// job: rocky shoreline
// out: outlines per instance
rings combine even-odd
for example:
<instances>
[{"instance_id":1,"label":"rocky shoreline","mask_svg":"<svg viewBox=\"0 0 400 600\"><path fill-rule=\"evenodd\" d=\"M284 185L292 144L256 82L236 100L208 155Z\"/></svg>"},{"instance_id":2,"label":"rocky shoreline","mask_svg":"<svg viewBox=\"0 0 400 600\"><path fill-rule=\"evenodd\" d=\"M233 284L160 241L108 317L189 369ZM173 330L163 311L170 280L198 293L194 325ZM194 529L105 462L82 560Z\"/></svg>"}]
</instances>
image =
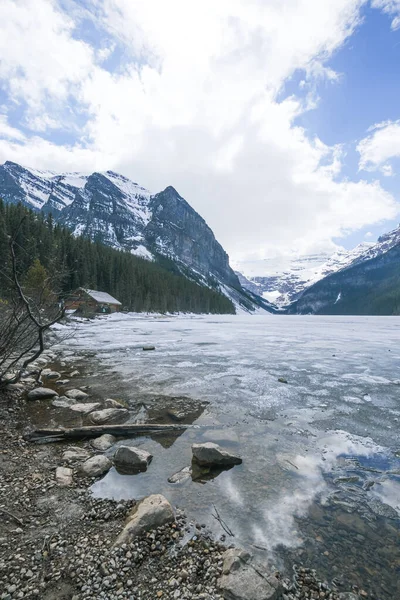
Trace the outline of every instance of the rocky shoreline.
<instances>
[{"instance_id":1,"label":"rocky shoreline","mask_svg":"<svg viewBox=\"0 0 400 600\"><path fill-rule=\"evenodd\" d=\"M26 405L40 395L35 378L28 376L0 396L0 411L2 443L0 458L0 600L35 598L42 600L120 599L145 600L154 598L191 600L286 600L303 599L350 600L369 597L364 590L341 592L333 585L318 580L315 571L295 565L292 574L282 576L239 549L229 548L214 539L202 524L188 521L183 510L175 509L175 517L115 544L138 507L135 500L117 501L93 498L90 491L91 484L111 466L111 462L100 452L106 448L101 443L59 444L34 445L26 441L24 435L27 424ZM127 408L95 402L81 389L77 390L65 376L66 372L72 380L75 372L65 357L58 357L53 353L46 353L38 362L37 367L43 368L57 360L64 370L59 373L50 368L44 372L42 385L56 390L56 381L68 384L73 393L60 397L54 392L46 402L57 402L61 409L78 407L77 413L85 415L85 405L93 404L90 413L97 413L98 422L105 418L119 418ZM94 466L104 463L108 461L107 468L89 469L81 468L90 460Z\"/></svg>"}]
</instances>

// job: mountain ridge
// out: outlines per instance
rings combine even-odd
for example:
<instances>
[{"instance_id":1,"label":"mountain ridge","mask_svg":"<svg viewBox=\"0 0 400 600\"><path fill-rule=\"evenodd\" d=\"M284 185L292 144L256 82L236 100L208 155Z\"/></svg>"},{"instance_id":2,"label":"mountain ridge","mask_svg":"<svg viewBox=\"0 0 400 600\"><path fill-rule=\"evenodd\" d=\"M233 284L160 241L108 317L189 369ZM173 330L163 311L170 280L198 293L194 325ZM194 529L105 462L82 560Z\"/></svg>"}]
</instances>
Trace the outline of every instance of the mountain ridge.
<instances>
[{"instance_id":1,"label":"mountain ridge","mask_svg":"<svg viewBox=\"0 0 400 600\"><path fill-rule=\"evenodd\" d=\"M155 261L157 255L165 256L180 265L186 276L207 286L219 286L224 293L233 299L237 307L252 311L259 305L268 310L269 303L265 301L258 303L253 296L242 289L238 278L229 264L229 257L206 222L171 185L155 194L126 177L111 170L87 174L76 172L63 172L59 173L29 168L7 160L0 168L0 196L8 203L21 203L29 208L45 213L51 213L57 222L69 228L76 235L82 235L118 249L122 249Z\"/></svg>"}]
</instances>

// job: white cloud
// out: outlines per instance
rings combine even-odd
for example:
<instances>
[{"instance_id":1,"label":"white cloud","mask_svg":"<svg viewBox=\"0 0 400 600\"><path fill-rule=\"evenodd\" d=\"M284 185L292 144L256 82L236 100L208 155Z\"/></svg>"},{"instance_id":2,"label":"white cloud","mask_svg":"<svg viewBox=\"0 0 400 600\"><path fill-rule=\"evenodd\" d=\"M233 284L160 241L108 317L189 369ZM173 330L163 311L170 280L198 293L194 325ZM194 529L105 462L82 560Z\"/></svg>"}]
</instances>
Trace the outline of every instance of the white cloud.
<instances>
[{"instance_id":1,"label":"white cloud","mask_svg":"<svg viewBox=\"0 0 400 600\"><path fill-rule=\"evenodd\" d=\"M386 13L393 17L391 26L394 31L400 27L400 0L372 0L371 4L375 8L381 9Z\"/></svg>"},{"instance_id":2,"label":"white cloud","mask_svg":"<svg viewBox=\"0 0 400 600\"><path fill-rule=\"evenodd\" d=\"M0 7L0 55L5 58L0 67L0 78L8 80L11 97L16 102L27 102L26 122L35 131L70 120L74 123L74 111L67 112L72 103L89 117L75 146L55 145L36 135L28 141L0 141L0 160L10 159L37 167L89 171L109 168L120 171L156 192L171 183L206 219L231 255L268 255L295 247L301 252L332 246L331 238L393 216L398 212L393 198L378 183L352 182L340 177L344 153L340 146L330 148L294 124L295 118L318 102L313 85L319 77L336 81L338 76L325 64L332 53L344 43L360 22L360 9L365 0L209 0L190 2L186 0L91 0L90 9L95 26L104 30L108 48L114 48L112 40L125 48L124 62L114 74L100 66L108 53L76 39L75 21L80 13L63 14L55 0L4 0ZM284 83L297 69L303 69L309 94L303 102L294 96L278 103L277 95Z\"/></svg>"},{"instance_id":3,"label":"white cloud","mask_svg":"<svg viewBox=\"0 0 400 600\"><path fill-rule=\"evenodd\" d=\"M22 141L26 139L23 133L17 129L9 125L8 120L6 115L0 115L0 138L5 138L11 140L17 140Z\"/></svg>"},{"instance_id":4,"label":"white cloud","mask_svg":"<svg viewBox=\"0 0 400 600\"><path fill-rule=\"evenodd\" d=\"M393 174L391 165L386 162L393 158L400 157L400 120L398 121L387 121L376 125L369 129L369 135L358 143L357 150L360 155L359 168L368 171L372 171L380 169L384 175L389 176Z\"/></svg>"}]
</instances>

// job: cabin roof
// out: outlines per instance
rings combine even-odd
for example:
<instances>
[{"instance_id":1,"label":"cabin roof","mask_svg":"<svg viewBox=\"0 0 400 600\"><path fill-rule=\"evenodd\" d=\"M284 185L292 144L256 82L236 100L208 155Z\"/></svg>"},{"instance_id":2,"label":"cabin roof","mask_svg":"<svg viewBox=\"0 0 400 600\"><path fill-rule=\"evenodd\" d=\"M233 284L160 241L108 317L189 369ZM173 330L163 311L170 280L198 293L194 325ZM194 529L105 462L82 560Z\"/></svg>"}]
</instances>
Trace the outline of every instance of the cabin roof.
<instances>
[{"instance_id":1,"label":"cabin roof","mask_svg":"<svg viewBox=\"0 0 400 600\"><path fill-rule=\"evenodd\" d=\"M85 289L86 288L81 288L82 290L97 302L100 303L118 305L122 306L121 302L120 302L109 294L108 293L95 290Z\"/></svg>"}]
</instances>

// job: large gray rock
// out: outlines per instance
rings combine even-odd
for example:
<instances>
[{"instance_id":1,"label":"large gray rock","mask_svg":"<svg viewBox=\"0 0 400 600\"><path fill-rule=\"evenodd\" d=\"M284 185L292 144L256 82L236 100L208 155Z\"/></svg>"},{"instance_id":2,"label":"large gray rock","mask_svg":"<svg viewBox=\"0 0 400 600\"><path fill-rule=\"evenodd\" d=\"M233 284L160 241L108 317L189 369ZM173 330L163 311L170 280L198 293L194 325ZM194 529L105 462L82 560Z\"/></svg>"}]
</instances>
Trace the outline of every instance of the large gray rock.
<instances>
[{"instance_id":1,"label":"large gray rock","mask_svg":"<svg viewBox=\"0 0 400 600\"><path fill-rule=\"evenodd\" d=\"M93 448L100 451L104 451L107 450L115 444L116 440L116 439L113 435L109 434L104 434L99 437L92 440L91 444Z\"/></svg>"},{"instance_id":2,"label":"large gray rock","mask_svg":"<svg viewBox=\"0 0 400 600\"><path fill-rule=\"evenodd\" d=\"M237 465L242 463L242 459L237 455L229 452L212 442L207 442L200 444L192 444L192 450L193 458L200 466L209 466L213 467Z\"/></svg>"},{"instance_id":3,"label":"large gray rock","mask_svg":"<svg viewBox=\"0 0 400 600\"><path fill-rule=\"evenodd\" d=\"M139 448L122 445L118 447L118 448L114 456L114 463L117 469L129 472L145 471L150 463L153 457L150 453L145 450Z\"/></svg>"},{"instance_id":4,"label":"large gray rock","mask_svg":"<svg viewBox=\"0 0 400 600\"><path fill-rule=\"evenodd\" d=\"M102 455L97 455L90 458L83 463L81 467L82 472L86 475L92 477L97 477L104 474L111 468L112 464L110 460L106 456Z\"/></svg>"},{"instance_id":5,"label":"large gray rock","mask_svg":"<svg viewBox=\"0 0 400 600\"><path fill-rule=\"evenodd\" d=\"M158 493L145 498L137 504L131 512L128 518L129 519L123 530L116 540L116 545L120 545L128 542L145 532L162 526L175 520L174 513L172 507L166 498Z\"/></svg>"},{"instance_id":6,"label":"large gray rock","mask_svg":"<svg viewBox=\"0 0 400 600\"><path fill-rule=\"evenodd\" d=\"M62 455L62 460L65 462L69 462L84 461L90 458L90 452L84 448L78 447L71 447L64 451Z\"/></svg>"},{"instance_id":7,"label":"large gray rock","mask_svg":"<svg viewBox=\"0 0 400 600\"><path fill-rule=\"evenodd\" d=\"M71 486L73 483L73 471L71 468L65 467L57 467L55 475L56 481L60 486L64 487Z\"/></svg>"},{"instance_id":8,"label":"large gray rock","mask_svg":"<svg viewBox=\"0 0 400 600\"><path fill-rule=\"evenodd\" d=\"M102 424L115 423L121 423L127 420L129 416L129 410L122 408L105 408L107 409L99 410L94 412L90 414L90 419L93 423L98 425Z\"/></svg>"},{"instance_id":9,"label":"large gray rock","mask_svg":"<svg viewBox=\"0 0 400 600\"><path fill-rule=\"evenodd\" d=\"M28 399L30 400L45 399L52 398L59 395L58 394L57 392L49 388L41 387L39 387L32 390L28 393Z\"/></svg>"},{"instance_id":10,"label":"large gray rock","mask_svg":"<svg viewBox=\"0 0 400 600\"><path fill-rule=\"evenodd\" d=\"M273 575L268 576L268 567L256 564L250 555L237 547L226 551L223 556L223 570L222 575L218 583L225 600L276 600L280 599L283 591L282 586L278 579Z\"/></svg>"},{"instance_id":11,"label":"large gray rock","mask_svg":"<svg viewBox=\"0 0 400 600\"><path fill-rule=\"evenodd\" d=\"M72 404L69 408L74 411L80 413L84 415L86 415L94 411L100 407L100 403L96 402L94 403L80 403Z\"/></svg>"},{"instance_id":12,"label":"large gray rock","mask_svg":"<svg viewBox=\"0 0 400 600\"><path fill-rule=\"evenodd\" d=\"M66 391L65 394L67 397L72 398L76 400L82 400L88 397L88 394L78 389L73 389Z\"/></svg>"}]
</instances>

